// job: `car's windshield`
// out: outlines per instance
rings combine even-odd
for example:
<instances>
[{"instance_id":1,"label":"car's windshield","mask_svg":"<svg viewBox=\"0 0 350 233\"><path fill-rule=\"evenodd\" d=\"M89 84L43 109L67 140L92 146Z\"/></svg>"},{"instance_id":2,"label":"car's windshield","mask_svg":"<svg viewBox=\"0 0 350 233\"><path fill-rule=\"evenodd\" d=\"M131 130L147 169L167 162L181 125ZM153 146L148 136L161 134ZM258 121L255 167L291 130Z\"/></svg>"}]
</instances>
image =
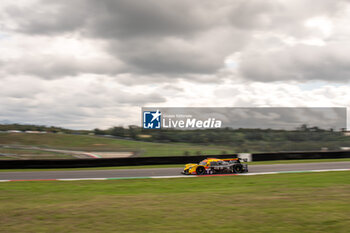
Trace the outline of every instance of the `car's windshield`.
<instances>
[{"instance_id":1,"label":"car's windshield","mask_svg":"<svg viewBox=\"0 0 350 233\"><path fill-rule=\"evenodd\" d=\"M198 164L201 165L206 165L207 162L206 161L202 161Z\"/></svg>"}]
</instances>

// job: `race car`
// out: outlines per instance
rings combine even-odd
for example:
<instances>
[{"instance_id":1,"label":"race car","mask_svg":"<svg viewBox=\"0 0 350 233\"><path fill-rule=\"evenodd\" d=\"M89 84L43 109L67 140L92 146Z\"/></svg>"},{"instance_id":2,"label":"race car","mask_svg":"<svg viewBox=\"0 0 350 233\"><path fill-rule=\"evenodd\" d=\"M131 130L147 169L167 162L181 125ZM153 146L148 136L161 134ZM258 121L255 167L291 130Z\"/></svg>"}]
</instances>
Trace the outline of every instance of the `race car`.
<instances>
[{"instance_id":1,"label":"race car","mask_svg":"<svg viewBox=\"0 0 350 233\"><path fill-rule=\"evenodd\" d=\"M200 164L186 164L184 170L181 174L190 175L197 175L214 174L235 173L241 173L248 172L248 168L247 164L243 164L241 163L239 158L222 159L212 158L208 158L198 163Z\"/></svg>"}]
</instances>

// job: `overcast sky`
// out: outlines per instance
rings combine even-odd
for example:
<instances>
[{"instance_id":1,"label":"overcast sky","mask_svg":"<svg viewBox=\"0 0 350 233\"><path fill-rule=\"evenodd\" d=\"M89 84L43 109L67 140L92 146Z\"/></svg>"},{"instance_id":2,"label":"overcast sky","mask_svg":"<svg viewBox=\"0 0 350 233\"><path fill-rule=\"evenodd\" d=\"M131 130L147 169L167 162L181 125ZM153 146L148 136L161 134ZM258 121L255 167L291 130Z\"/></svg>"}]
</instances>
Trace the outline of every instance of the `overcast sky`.
<instances>
[{"instance_id":1,"label":"overcast sky","mask_svg":"<svg viewBox=\"0 0 350 233\"><path fill-rule=\"evenodd\" d=\"M189 107L350 107L350 1L321 0L317 1L305 0L235 0L98 0L41 0L1 0L0 8L0 123L5 121L59 126L78 129L106 128L115 125L140 124L140 106Z\"/></svg>"}]
</instances>

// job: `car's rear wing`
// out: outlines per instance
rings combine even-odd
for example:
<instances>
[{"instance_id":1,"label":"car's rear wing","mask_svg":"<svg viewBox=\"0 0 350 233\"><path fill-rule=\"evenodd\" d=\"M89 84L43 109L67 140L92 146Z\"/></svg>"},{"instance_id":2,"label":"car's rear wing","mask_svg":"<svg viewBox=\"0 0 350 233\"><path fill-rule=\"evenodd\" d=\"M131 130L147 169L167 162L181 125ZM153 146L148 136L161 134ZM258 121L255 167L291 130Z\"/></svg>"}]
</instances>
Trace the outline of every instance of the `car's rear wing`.
<instances>
[{"instance_id":1,"label":"car's rear wing","mask_svg":"<svg viewBox=\"0 0 350 233\"><path fill-rule=\"evenodd\" d=\"M228 161L226 162L233 161L240 161L247 162L247 159L239 158L232 158L228 159L221 159L224 161Z\"/></svg>"},{"instance_id":2,"label":"car's rear wing","mask_svg":"<svg viewBox=\"0 0 350 233\"><path fill-rule=\"evenodd\" d=\"M238 158L228 158L226 159L222 159L220 160L227 161L237 161L240 159Z\"/></svg>"}]
</instances>

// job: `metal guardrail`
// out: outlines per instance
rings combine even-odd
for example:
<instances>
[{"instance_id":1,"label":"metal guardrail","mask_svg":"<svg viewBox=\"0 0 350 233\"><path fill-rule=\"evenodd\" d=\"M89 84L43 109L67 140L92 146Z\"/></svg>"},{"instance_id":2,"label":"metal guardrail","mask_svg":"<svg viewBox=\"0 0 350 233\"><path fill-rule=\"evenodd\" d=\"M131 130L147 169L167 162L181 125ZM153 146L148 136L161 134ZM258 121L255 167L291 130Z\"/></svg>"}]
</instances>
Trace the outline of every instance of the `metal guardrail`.
<instances>
[{"instance_id":1,"label":"metal guardrail","mask_svg":"<svg viewBox=\"0 0 350 233\"><path fill-rule=\"evenodd\" d=\"M34 168L70 168L93 167L123 166L150 165L177 164L182 164L189 163L198 162L209 157L222 158L228 158L237 157L237 154L228 154L226 155L214 155L192 156L177 156L155 157L138 157L118 158L78 159L65 159L43 160L0 160L0 169L11 169Z\"/></svg>"},{"instance_id":2,"label":"metal guardrail","mask_svg":"<svg viewBox=\"0 0 350 233\"><path fill-rule=\"evenodd\" d=\"M238 154L227 154L225 155L211 155L189 156L177 156L155 157L139 157L117 158L81 159L66 159L44 160L0 160L0 169L11 169L34 168L71 168L94 167L123 166L148 165L177 164L196 163L209 157L220 158L227 158L238 157ZM286 152L264 153L257 153L251 154L252 161L288 160L299 159L322 159L345 158L350 158L350 151L313 151L309 152Z\"/></svg>"},{"instance_id":3,"label":"metal guardrail","mask_svg":"<svg viewBox=\"0 0 350 233\"><path fill-rule=\"evenodd\" d=\"M300 151L296 151L294 152L282 152L264 153L260 153L252 154L252 161L264 161L281 160L285 160L306 159L329 159L346 158L350 158L350 151Z\"/></svg>"}]
</instances>

